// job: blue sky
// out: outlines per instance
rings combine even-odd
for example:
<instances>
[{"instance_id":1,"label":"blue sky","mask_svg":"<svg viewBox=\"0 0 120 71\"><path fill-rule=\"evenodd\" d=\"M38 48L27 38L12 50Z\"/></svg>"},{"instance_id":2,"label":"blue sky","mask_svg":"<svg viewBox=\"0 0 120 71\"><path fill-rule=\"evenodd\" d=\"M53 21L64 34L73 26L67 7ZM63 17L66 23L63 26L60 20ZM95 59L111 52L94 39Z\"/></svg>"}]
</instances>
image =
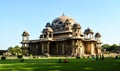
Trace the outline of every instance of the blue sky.
<instances>
[{"instance_id":1,"label":"blue sky","mask_svg":"<svg viewBox=\"0 0 120 71\"><path fill-rule=\"evenodd\" d=\"M20 43L22 39L22 37L21 35L24 30L28 31L30 35L30 39L38 39L40 35L42 30L45 26L46 23L49 22L51 23L56 17L61 16L64 11L64 14L71 17L76 20L80 24L82 28L82 32L87 28L89 27L90 28L96 33L96 32L100 32L102 36L102 40L103 44L105 43L112 44L114 43L119 44L120 42L120 4L120 0L0 0L0 35L0 49L6 49L10 46L21 45Z\"/></svg>"}]
</instances>

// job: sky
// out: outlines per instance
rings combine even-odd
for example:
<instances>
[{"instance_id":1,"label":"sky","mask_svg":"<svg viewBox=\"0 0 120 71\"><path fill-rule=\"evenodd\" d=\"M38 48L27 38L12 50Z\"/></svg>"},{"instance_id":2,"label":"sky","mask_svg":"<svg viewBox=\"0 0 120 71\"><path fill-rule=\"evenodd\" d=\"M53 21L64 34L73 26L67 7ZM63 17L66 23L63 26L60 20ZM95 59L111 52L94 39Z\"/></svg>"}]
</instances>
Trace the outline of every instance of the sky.
<instances>
[{"instance_id":1,"label":"sky","mask_svg":"<svg viewBox=\"0 0 120 71\"><path fill-rule=\"evenodd\" d=\"M29 32L30 36L29 38L32 39L39 39L39 37L43 28L44 28L47 22L51 22L50 23L56 18L60 16L64 13L65 15L70 17L72 18L81 25L82 29L82 32L89 27L90 28L95 32L93 33L99 32L102 36L102 43L105 44L119 44L120 42L120 4L120 0L0 0L0 50L6 49L11 46L15 46L17 45L21 46L20 41L21 43L22 38L21 34L22 36L23 31L25 31Z\"/></svg>"}]
</instances>

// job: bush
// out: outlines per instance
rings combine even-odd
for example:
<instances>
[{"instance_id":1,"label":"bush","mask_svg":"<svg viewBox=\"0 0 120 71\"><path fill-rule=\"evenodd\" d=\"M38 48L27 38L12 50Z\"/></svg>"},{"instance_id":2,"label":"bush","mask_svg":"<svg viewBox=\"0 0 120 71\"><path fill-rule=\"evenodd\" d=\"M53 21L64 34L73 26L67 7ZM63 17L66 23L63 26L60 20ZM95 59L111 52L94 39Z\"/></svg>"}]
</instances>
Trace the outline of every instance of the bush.
<instances>
[{"instance_id":1,"label":"bush","mask_svg":"<svg viewBox=\"0 0 120 71\"><path fill-rule=\"evenodd\" d=\"M49 53L45 53L44 56L46 57L50 57L50 54Z\"/></svg>"},{"instance_id":2,"label":"bush","mask_svg":"<svg viewBox=\"0 0 120 71\"><path fill-rule=\"evenodd\" d=\"M80 56L76 56L76 59L80 59Z\"/></svg>"},{"instance_id":3,"label":"bush","mask_svg":"<svg viewBox=\"0 0 120 71\"><path fill-rule=\"evenodd\" d=\"M7 57L3 56L2 55L1 60L5 60L6 58Z\"/></svg>"},{"instance_id":4,"label":"bush","mask_svg":"<svg viewBox=\"0 0 120 71\"><path fill-rule=\"evenodd\" d=\"M21 55L16 56L19 58L23 58L23 56Z\"/></svg>"},{"instance_id":5,"label":"bush","mask_svg":"<svg viewBox=\"0 0 120 71\"><path fill-rule=\"evenodd\" d=\"M24 60L25 59L21 59L20 62L23 62Z\"/></svg>"},{"instance_id":6,"label":"bush","mask_svg":"<svg viewBox=\"0 0 120 71\"><path fill-rule=\"evenodd\" d=\"M30 54L30 58L33 58L33 56L34 55Z\"/></svg>"},{"instance_id":7,"label":"bush","mask_svg":"<svg viewBox=\"0 0 120 71\"><path fill-rule=\"evenodd\" d=\"M116 56L115 59L118 59L120 57Z\"/></svg>"},{"instance_id":8,"label":"bush","mask_svg":"<svg viewBox=\"0 0 120 71\"><path fill-rule=\"evenodd\" d=\"M76 59L80 59L80 55L78 53L76 56Z\"/></svg>"},{"instance_id":9,"label":"bush","mask_svg":"<svg viewBox=\"0 0 120 71\"><path fill-rule=\"evenodd\" d=\"M36 58L36 56L33 56L33 58Z\"/></svg>"}]
</instances>

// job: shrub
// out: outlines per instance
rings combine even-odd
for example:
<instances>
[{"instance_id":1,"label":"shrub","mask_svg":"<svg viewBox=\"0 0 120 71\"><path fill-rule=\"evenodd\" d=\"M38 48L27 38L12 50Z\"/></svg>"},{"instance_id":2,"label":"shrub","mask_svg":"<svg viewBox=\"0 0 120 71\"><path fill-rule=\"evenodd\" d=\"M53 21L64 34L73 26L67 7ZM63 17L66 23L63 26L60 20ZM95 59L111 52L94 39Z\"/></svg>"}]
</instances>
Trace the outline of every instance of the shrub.
<instances>
[{"instance_id":1,"label":"shrub","mask_svg":"<svg viewBox=\"0 0 120 71\"><path fill-rule=\"evenodd\" d=\"M44 56L46 57L50 57L50 54L49 53L45 53Z\"/></svg>"},{"instance_id":2,"label":"shrub","mask_svg":"<svg viewBox=\"0 0 120 71\"><path fill-rule=\"evenodd\" d=\"M5 60L6 58L7 57L3 56L2 55L1 60Z\"/></svg>"},{"instance_id":3,"label":"shrub","mask_svg":"<svg viewBox=\"0 0 120 71\"><path fill-rule=\"evenodd\" d=\"M76 59L80 59L80 55L78 53L76 56Z\"/></svg>"},{"instance_id":4,"label":"shrub","mask_svg":"<svg viewBox=\"0 0 120 71\"><path fill-rule=\"evenodd\" d=\"M34 55L30 54L30 58L33 58L33 56Z\"/></svg>"},{"instance_id":5,"label":"shrub","mask_svg":"<svg viewBox=\"0 0 120 71\"><path fill-rule=\"evenodd\" d=\"M115 59L118 59L120 57L116 56Z\"/></svg>"},{"instance_id":6,"label":"shrub","mask_svg":"<svg viewBox=\"0 0 120 71\"><path fill-rule=\"evenodd\" d=\"M24 60L25 59L21 59L20 62L23 62Z\"/></svg>"},{"instance_id":7,"label":"shrub","mask_svg":"<svg viewBox=\"0 0 120 71\"><path fill-rule=\"evenodd\" d=\"M80 59L80 56L76 56L76 59Z\"/></svg>"},{"instance_id":8,"label":"shrub","mask_svg":"<svg viewBox=\"0 0 120 71\"><path fill-rule=\"evenodd\" d=\"M36 58L36 56L33 56L33 58Z\"/></svg>"},{"instance_id":9,"label":"shrub","mask_svg":"<svg viewBox=\"0 0 120 71\"><path fill-rule=\"evenodd\" d=\"M19 58L23 58L23 56L21 55L16 56Z\"/></svg>"}]
</instances>

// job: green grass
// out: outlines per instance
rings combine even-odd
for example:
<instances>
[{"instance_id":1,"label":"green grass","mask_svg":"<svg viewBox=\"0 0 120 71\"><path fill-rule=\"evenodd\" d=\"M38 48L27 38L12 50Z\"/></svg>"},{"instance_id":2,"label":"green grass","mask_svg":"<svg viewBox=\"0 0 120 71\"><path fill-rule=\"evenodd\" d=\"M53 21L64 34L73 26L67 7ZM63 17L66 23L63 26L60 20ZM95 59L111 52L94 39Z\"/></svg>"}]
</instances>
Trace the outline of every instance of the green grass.
<instances>
[{"instance_id":1,"label":"green grass","mask_svg":"<svg viewBox=\"0 0 120 71\"><path fill-rule=\"evenodd\" d=\"M109 58L105 58L105 60L101 61L102 60L95 61L97 60L87 59L77 59L71 58L69 59L69 63L57 63L58 59L57 57L57 59L55 58L51 59L53 58L44 59L40 58L42 59L25 59L24 62L20 62L20 60L18 59L14 59L0 60L0 71L120 71L120 59ZM62 60L63 62L64 57Z\"/></svg>"}]
</instances>

